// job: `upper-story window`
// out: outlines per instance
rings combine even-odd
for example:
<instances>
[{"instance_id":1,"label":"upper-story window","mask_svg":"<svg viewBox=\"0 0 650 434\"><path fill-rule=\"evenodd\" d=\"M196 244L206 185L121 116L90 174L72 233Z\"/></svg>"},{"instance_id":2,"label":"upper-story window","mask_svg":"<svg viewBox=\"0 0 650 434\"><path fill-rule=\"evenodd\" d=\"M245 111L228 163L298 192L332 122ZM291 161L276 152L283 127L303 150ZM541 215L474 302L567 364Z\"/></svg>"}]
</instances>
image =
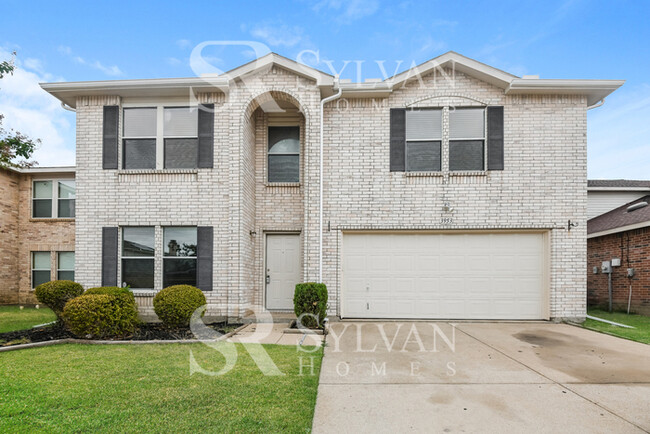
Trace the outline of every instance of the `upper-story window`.
<instances>
[{"instance_id":1,"label":"upper-story window","mask_svg":"<svg viewBox=\"0 0 650 434\"><path fill-rule=\"evenodd\" d=\"M456 109L450 108L449 115L449 171L482 171L484 167L485 127L485 109L481 108L460 108Z\"/></svg>"},{"instance_id":2,"label":"upper-story window","mask_svg":"<svg viewBox=\"0 0 650 434\"><path fill-rule=\"evenodd\" d=\"M198 109L194 107L152 107L124 108L123 145L123 169L151 169L162 168L173 169L198 167Z\"/></svg>"},{"instance_id":3,"label":"upper-story window","mask_svg":"<svg viewBox=\"0 0 650 434\"><path fill-rule=\"evenodd\" d=\"M74 180L34 180L32 188L32 218L75 218L75 203L76 193Z\"/></svg>"},{"instance_id":4,"label":"upper-story window","mask_svg":"<svg viewBox=\"0 0 650 434\"><path fill-rule=\"evenodd\" d=\"M156 169L156 163L157 114L157 108L124 108L123 145L123 169Z\"/></svg>"},{"instance_id":5,"label":"upper-story window","mask_svg":"<svg viewBox=\"0 0 650 434\"><path fill-rule=\"evenodd\" d=\"M410 110L406 111L406 138L405 161L406 171L441 171L441 165L442 123L442 110L438 109L422 109L420 110Z\"/></svg>"},{"instance_id":6,"label":"upper-story window","mask_svg":"<svg viewBox=\"0 0 650 434\"><path fill-rule=\"evenodd\" d=\"M299 182L300 170L300 128L297 126L272 126L268 128L268 183L295 183Z\"/></svg>"}]
</instances>

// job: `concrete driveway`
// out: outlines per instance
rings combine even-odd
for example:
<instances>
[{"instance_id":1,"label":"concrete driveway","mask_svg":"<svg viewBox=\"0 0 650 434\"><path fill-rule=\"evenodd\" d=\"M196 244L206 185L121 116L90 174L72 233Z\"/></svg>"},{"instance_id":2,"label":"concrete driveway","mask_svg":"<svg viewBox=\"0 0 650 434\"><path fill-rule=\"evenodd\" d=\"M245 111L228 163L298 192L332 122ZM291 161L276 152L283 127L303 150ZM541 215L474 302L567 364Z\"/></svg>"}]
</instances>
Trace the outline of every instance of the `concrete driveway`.
<instances>
[{"instance_id":1,"label":"concrete driveway","mask_svg":"<svg viewBox=\"0 0 650 434\"><path fill-rule=\"evenodd\" d=\"M565 432L616 433L650 431L650 346L593 332L569 325L539 322L509 323L382 322L332 323L332 332L327 338L313 427L314 432L518 432Z\"/></svg>"}]
</instances>

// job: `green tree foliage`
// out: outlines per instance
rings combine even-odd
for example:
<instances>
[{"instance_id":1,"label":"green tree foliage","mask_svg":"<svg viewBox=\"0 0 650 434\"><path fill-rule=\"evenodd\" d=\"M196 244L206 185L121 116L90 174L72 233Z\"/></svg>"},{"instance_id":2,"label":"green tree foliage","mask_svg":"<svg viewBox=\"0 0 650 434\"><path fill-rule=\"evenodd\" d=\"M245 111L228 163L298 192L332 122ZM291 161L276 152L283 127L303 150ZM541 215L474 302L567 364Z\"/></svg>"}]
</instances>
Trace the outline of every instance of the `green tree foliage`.
<instances>
[{"instance_id":1,"label":"green tree foliage","mask_svg":"<svg viewBox=\"0 0 650 434\"><path fill-rule=\"evenodd\" d=\"M17 131L11 129L8 131L3 128L2 123L4 116L0 113L0 167L8 167L19 168L30 167L38 163L29 160L37 146L41 143L40 139L33 140ZM12 75L16 69L14 62L16 52L12 52L12 60L0 62L0 80L7 74Z\"/></svg>"}]
</instances>

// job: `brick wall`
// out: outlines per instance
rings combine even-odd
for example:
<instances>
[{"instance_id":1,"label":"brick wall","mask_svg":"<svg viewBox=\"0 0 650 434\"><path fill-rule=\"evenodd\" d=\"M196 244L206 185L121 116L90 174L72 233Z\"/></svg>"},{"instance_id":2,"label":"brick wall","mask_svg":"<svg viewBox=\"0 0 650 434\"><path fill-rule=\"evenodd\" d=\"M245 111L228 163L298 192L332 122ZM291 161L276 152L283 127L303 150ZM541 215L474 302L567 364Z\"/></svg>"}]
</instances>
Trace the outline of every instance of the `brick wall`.
<instances>
[{"instance_id":1,"label":"brick wall","mask_svg":"<svg viewBox=\"0 0 650 434\"><path fill-rule=\"evenodd\" d=\"M631 312L650 314L650 227L588 239L587 246L588 257L587 278L588 305L608 309L608 275L601 272L602 261L609 261L613 258L621 258L621 267L613 267L612 279L613 307L617 310L626 310L628 302L630 283L632 287ZM635 268L635 275L631 280L627 276L627 268ZM593 274L593 267L598 267L598 274Z\"/></svg>"},{"instance_id":2,"label":"brick wall","mask_svg":"<svg viewBox=\"0 0 650 434\"><path fill-rule=\"evenodd\" d=\"M18 256L16 253L18 249L18 204L20 175L12 171L0 169L0 243L3 247L0 258L0 298L0 304L14 304L18 303L18 297L19 277L16 271L18 267Z\"/></svg>"},{"instance_id":3,"label":"brick wall","mask_svg":"<svg viewBox=\"0 0 650 434\"><path fill-rule=\"evenodd\" d=\"M50 251L50 262L51 280L56 279L56 266L57 252L75 250L74 219L32 219L32 180L39 179L55 180L60 179L71 179L70 175L55 174L51 175L41 174L37 175L12 173L6 170L0 170L0 205L2 213L0 219L0 241L4 247L0 265L0 277L3 283L0 293L0 304L33 304L37 302L33 294L31 276L31 251Z\"/></svg>"},{"instance_id":4,"label":"brick wall","mask_svg":"<svg viewBox=\"0 0 650 434\"><path fill-rule=\"evenodd\" d=\"M324 280L330 291L332 314L337 314L340 284L339 248L344 229L544 229L550 233L550 317L584 318L586 303L586 97L553 95L509 96L502 90L456 71L454 83L436 82L433 74L397 89L388 98L343 100L327 104L325 116L325 189ZM102 104L123 104L118 97L80 98L77 104L77 278L85 287L101 283L101 227L132 225L203 225L215 227L214 292L207 294L210 314L242 315L248 303L263 304L263 277L264 233L272 231L301 231L303 252L303 280L318 280L319 219L319 114L320 92L314 82L275 66L255 72L232 84L227 95L217 93L198 96L215 102L215 168L175 172L102 170L101 165ZM505 170L460 175L447 173L431 176L418 176L389 172L389 107L471 106L487 104L505 106ZM301 185L281 186L265 185L265 136L267 117L257 109L268 98L288 101L300 110L302 118ZM441 223L443 201L454 207L453 223ZM158 264L155 273L156 290L162 286L162 274ZM567 232L567 220L577 221L580 225ZM443 151L443 168L449 156Z\"/></svg>"}]
</instances>

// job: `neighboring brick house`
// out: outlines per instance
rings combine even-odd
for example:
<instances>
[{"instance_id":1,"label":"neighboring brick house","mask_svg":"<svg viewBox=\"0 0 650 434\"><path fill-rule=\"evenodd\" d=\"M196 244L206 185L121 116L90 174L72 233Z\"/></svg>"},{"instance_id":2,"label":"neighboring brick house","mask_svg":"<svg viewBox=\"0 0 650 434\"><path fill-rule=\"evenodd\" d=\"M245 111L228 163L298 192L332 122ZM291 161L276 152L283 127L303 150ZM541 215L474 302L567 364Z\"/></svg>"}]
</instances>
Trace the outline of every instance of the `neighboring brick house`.
<instances>
[{"instance_id":1,"label":"neighboring brick house","mask_svg":"<svg viewBox=\"0 0 650 434\"><path fill-rule=\"evenodd\" d=\"M591 219L621 206L650 193L650 180L637 180L615 179L613 180L588 180L588 195L587 218Z\"/></svg>"},{"instance_id":2,"label":"neighboring brick house","mask_svg":"<svg viewBox=\"0 0 650 434\"><path fill-rule=\"evenodd\" d=\"M322 281L329 286L330 313L345 318L400 318L519 319L584 318L586 307L586 111L623 84L619 81L520 78L452 52L383 81L346 82L273 53L216 77L43 84L44 89L77 111L77 205L76 277L85 286L130 284L143 311L150 312L154 292L172 283L193 283L206 292L209 315L240 317L257 307L291 311L294 284L300 281Z\"/></svg>"},{"instance_id":3,"label":"neighboring brick house","mask_svg":"<svg viewBox=\"0 0 650 434\"><path fill-rule=\"evenodd\" d=\"M73 167L53 167L55 168L0 169L0 243L3 247L3 253L0 262L0 304L36 304L33 289L37 284L59 278L74 279L75 231L74 215L75 203L75 171Z\"/></svg>"},{"instance_id":4,"label":"neighboring brick house","mask_svg":"<svg viewBox=\"0 0 650 434\"><path fill-rule=\"evenodd\" d=\"M630 301L630 312L645 314L650 314L650 205L650 195L646 195L588 221L588 262L587 277L588 305L608 309L609 299L608 276L602 269L603 262L618 259L621 265L612 267L612 296L613 308L617 310L626 310ZM628 272L630 268L634 269L634 275L628 278Z\"/></svg>"}]
</instances>

